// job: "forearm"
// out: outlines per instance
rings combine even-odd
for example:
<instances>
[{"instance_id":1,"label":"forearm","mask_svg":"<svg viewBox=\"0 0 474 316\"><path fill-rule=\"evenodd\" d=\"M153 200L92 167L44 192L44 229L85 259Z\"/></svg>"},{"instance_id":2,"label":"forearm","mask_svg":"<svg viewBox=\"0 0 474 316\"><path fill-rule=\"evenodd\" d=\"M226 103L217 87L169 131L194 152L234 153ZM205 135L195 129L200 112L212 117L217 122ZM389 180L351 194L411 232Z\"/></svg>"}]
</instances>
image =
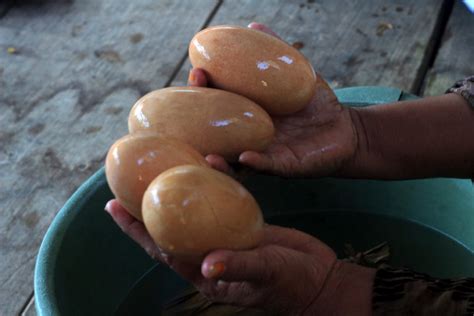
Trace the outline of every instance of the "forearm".
<instances>
[{"instance_id":1,"label":"forearm","mask_svg":"<svg viewBox=\"0 0 474 316\"><path fill-rule=\"evenodd\" d=\"M372 106L350 110L358 135L358 146L357 155L351 163L345 175L349 177L357 177L387 179L399 179L433 177L453 177L468 178L474 176L474 110L461 96L454 94L448 94L437 97L433 97L378 106Z\"/></svg>"}]
</instances>

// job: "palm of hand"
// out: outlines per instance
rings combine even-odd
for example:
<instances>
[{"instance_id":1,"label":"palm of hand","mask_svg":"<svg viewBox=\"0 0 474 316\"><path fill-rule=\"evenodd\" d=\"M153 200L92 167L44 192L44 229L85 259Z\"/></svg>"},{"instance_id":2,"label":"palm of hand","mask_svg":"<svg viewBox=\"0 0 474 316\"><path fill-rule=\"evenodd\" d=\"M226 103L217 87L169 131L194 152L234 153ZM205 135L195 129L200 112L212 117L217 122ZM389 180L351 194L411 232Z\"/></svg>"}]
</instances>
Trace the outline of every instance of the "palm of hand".
<instances>
[{"instance_id":1,"label":"palm of hand","mask_svg":"<svg viewBox=\"0 0 474 316\"><path fill-rule=\"evenodd\" d=\"M320 241L311 236L296 230L292 229L269 225L265 227L263 240L260 246L251 250L239 251L217 250L208 254L201 265L187 263L176 258L163 255L150 236L142 222L137 221L115 200L111 200L106 207L107 211L122 230L143 248L153 259L165 262L183 277L193 283L199 290L213 301L243 306L260 307L285 315L302 314L305 309L310 308L323 291L327 279L335 269L337 261L334 251ZM209 267L219 262L223 263L226 268L218 275L211 276Z\"/></svg>"},{"instance_id":2,"label":"palm of hand","mask_svg":"<svg viewBox=\"0 0 474 316\"><path fill-rule=\"evenodd\" d=\"M349 109L340 105L335 95L322 79L316 89L315 97L305 109L297 113L283 117L273 117L276 132L274 141L263 153L246 152L241 158L241 162L255 168L285 176L323 176L338 171L344 163L354 155L357 145L357 138Z\"/></svg>"},{"instance_id":3,"label":"palm of hand","mask_svg":"<svg viewBox=\"0 0 474 316\"><path fill-rule=\"evenodd\" d=\"M350 109L342 106L331 89L321 76L317 74L314 97L311 101L302 111L289 115L272 118L275 128L274 140L264 152L259 152L248 151L241 154L239 158L239 162L256 170L284 176L325 176L336 173L345 167L345 163L354 158L358 145L358 139ZM208 155L206 158L211 166L221 171L237 176L222 157L215 155ZM188 84L195 86L207 86L208 82L205 72L200 69L196 68L191 70ZM250 23L250 28L259 30L274 36L279 37L273 31L264 25L256 23Z\"/></svg>"}]
</instances>

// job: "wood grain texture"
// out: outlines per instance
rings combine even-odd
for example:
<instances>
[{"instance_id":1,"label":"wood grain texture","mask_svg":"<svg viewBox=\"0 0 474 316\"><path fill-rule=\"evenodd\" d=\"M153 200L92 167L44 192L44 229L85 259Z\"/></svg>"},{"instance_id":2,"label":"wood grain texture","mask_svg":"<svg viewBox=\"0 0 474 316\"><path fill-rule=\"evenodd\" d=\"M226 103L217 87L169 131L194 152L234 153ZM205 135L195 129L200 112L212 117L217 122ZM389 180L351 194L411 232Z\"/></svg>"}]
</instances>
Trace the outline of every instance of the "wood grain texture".
<instances>
[{"instance_id":1,"label":"wood grain texture","mask_svg":"<svg viewBox=\"0 0 474 316\"><path fill-rule=\"evenodd\" d=\"M474 74L474 14L468 11L467 7L460 1L456 1L447 26L442 39L442 43L435 60L433 66L429 71L425 79L424 95L429 96L442 94L458 80Z\"/></svg>"},{"instance_id":2,"label":"wood grain texture","mask_svg":"<svg viewBox=\"0 0 474 316\"><path fill-rule=\"evenodd\" d=\"M244 26L253 21L266 24L290 44L303 45L301 50L314 66L330 83L334 87L342 87L360 85L380 85L397 87L407 90L411 89L421 64L431 36L435 26L438 13L442 6L442 0L403 0L395 2L387 0L353 1L346 0L336 1L329 0L313 1L287 1L281 0L261 1L239 0L237 1L225 1L212 21L210 25L229 24ZM188 60L178 74L172 85L180 85L185 84L190 65Z\"/></svg>"},{"instance_id":3,"label":"wood grain texture","mask_svg":"<svg viewBox=\"0 0 474 316\"><path fill-rule=\"evenodd\" d=\"M25 308L21 313L20 315L23 316L36 316L37 314L35 306L35 300L33 296L27 304Z\"/></svg>"},{"instance_id":4,"label":"wood grain texture","mask_svg":"<svg viewBox=\"0 0 474 316\"><path fill-rule=\"evenodd\" d=\"M217 3L213 0L191 1L140 0L136 1L92 0L70 1L17 1L22 5L11 8L0 22L0 210L0 315L17 315L32 291L34 262L42 237L56 213L76 188L103 164L107 149L116 139L127 132L127 116L132 105L139 97L150 90L162 87L170 78L187 50L187 44L194 33L200 29Z\"/></svg>"}]
</instances>

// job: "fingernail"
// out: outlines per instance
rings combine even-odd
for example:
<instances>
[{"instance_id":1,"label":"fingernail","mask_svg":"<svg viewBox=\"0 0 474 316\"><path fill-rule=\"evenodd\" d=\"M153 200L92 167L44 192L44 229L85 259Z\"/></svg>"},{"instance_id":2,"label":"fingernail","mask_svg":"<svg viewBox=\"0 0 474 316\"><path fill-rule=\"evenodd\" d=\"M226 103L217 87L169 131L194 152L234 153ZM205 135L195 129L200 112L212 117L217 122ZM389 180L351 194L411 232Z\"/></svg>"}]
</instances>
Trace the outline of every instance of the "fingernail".
<instances>
[{"instance_id":1,"label":"fingernail","mask_svg":"<svg viewBox=\"0 0 474 316\"><path fill-rule=\"evenodd\" d=\"M108 213L110 213L110 211L111 201L108 201L105 206L104 210Z\"/></svg>"},{"instance_id":2,"label":"fingernail","mask_svg":"<svg viewBox=\"0 0 474 316\"><path fill-rule=\"evenodd\" d=\"M192 70L189 72L188 81L189 83L194 84L196 79L193 71Z\"/></svg>"},{"instance_id":3,"label":"fingernail","mask_svg":"<svg viewBox=\"0 0 474 316\"><path fill-rule=\"evenodd\" d=\"M225 269L225 267L224 263L220 262L218 262L213 264L208 268L207 275L210 278L217 278L222 275Z\"/></svg>"},{"instance_id":4,"label":"fingernail","mask_svg":"<svg viewBox=\"0 0 474 316\"><path fill-rule=\"evenodd\" d=\"M250 28L251 28L255 25L259 23L256 22L253 22L249 23L247 27Z\"/></svg>"}]
</instances>

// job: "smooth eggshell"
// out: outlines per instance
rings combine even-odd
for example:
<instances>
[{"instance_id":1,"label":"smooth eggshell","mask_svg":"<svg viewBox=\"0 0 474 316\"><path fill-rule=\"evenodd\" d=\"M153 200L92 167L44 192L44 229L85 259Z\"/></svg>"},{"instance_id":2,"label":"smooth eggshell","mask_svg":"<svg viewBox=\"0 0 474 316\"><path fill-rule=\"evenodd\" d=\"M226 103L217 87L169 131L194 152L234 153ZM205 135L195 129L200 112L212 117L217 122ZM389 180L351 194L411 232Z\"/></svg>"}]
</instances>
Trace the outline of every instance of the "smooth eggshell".
<instances>
[{"instance_id":1,"label":"smooth eggshell","mask_svg":"<svg viewBox=\"0 0 474 316\"><path fill-rule=\"evenodd\" d=\"M145 191L148 186L159 174L168 169L180 165L186 165L193 164L203 166L209 166L204 158L196 151L188 145L175 140L169 139L155 135L139 134L135 135L127 135L116 141L110 148L106 158L105 170L108 183L111 190L120 204L126 208L128 212L136 218L142 221L141 208L142 198Z\"/></svg>"},{"instance_id":2,"label":"smooth eggshell","mask_svg":"<svg viewBox=\"0 0 474 316\"><path fill-rule=\"evenodd\" d=\"M151 183L144 195L142 208L145 226L156 244L167 254L179 257L184 260L193 261L199 261L210 251L216 249L228 249L237 250L254 248L259 244L263 236L263 218L260 208L251 194L239 183L228 176L213 169L196 166L179 166L164 172Z\"/></svg>"},{"instance_id":3,"label":"smooth eggshell","mask_svg":"<svg viewBox=\"0 0 474 316\"><path fill-rule=\"evenodd\" d=\"M135 133L141 131L149 131L164 135L169 135L191 145L203 155L212 154L218 154L230 161L236 160L240 153L248 150L261 151L265 149L272 140L274 129L272 121L268 114L256 104L247 98L222 90L198 87L171 87L150 92L137 101L130 112L128 123L130 133Z\"/></svg>"},{"instance_id":4,"label":"smooth eggshell","mask_svg":"<svg viewBox=\"0 0 474 316\"><path fill-rule=\"evenodd\" d=\"M302 109L309 103L315 92L316 75L313 68L309 62L299 51L277 38L261 31L240 27L223 25L207 28L196 34L191 41L189 47L189 57L193 66L205 70L213 86L242 95L256 102L272 115L283 115L293 113Z\"/></svg>"}]
</instances>

